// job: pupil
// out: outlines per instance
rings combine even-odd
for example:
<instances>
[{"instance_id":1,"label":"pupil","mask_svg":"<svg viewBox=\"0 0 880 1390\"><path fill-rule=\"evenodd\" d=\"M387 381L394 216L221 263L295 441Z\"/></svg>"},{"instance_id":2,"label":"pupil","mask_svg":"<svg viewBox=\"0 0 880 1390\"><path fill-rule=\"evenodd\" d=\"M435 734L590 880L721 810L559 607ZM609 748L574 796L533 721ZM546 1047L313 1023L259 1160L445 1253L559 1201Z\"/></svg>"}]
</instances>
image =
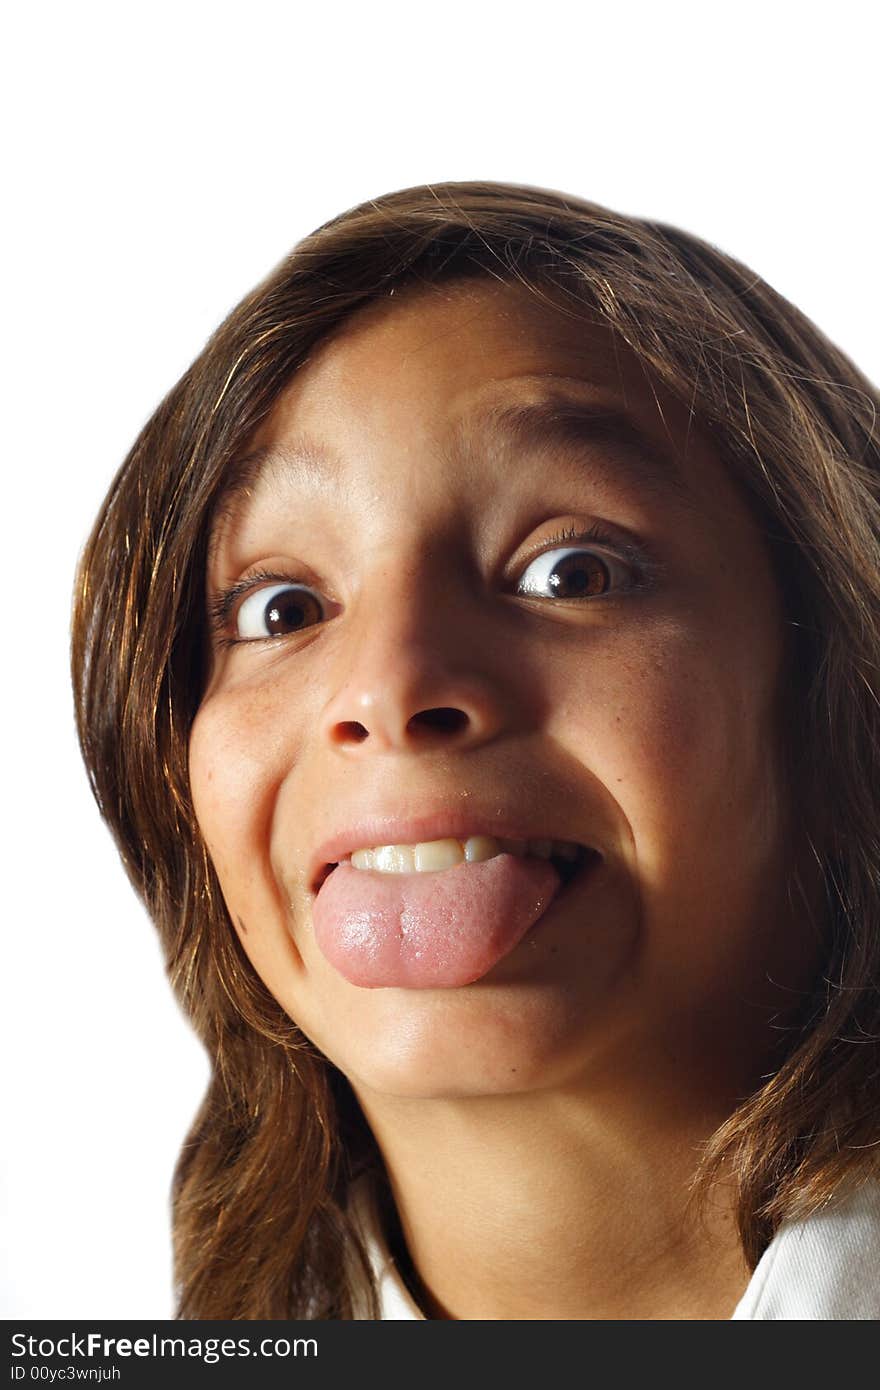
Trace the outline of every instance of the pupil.
<instances>
[{"instance_id":1,"label":"pupil","mask_svg":"<svg viewBox=\"0 0 880 1390\"><path fill-rule=\"evenodd\" d=\"M293 594L287 596L275 597L267 607L264 617L268 631L273 635L300 627L304 620L303 607Z\"/></svg>"}]
</instances>

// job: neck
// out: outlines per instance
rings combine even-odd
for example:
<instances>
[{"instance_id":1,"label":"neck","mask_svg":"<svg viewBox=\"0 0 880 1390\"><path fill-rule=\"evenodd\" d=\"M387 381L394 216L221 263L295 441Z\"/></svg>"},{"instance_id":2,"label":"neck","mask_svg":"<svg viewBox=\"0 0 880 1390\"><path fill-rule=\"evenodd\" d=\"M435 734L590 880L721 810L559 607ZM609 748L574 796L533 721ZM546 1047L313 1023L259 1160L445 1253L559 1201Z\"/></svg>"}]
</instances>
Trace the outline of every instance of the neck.
<instances>
[{"instance_id":1,"label":"neck","mask_svg":"<svg viewBox=\"0 0 880 1390\"><path fill-rule=\"evenodd\" d=\"M701 1146L731 1110L731 1103L683 1101L681 1084L634 1086L631 1099L617 1077L603 1096L592 1078L590 1088L438 1100L378 1096L358 1087L358 1098L383 1154L402 1239L414 1275L415 1293L427 1317L462 1319L727 1319L744 1291L750 1277L736 1231L730 1189L717 1185L704 1211L688 1201Z\"/></svg>"}]
</instances>

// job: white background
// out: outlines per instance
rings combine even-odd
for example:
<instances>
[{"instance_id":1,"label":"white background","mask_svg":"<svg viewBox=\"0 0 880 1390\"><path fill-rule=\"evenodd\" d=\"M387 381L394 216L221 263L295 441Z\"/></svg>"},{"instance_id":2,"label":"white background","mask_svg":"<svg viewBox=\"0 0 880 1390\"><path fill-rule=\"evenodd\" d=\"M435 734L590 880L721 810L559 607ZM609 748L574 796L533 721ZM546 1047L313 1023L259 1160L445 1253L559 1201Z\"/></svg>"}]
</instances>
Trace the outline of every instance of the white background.
<instances>
[{"instance_id":1,"label":"white background","mask_svg":"<svg viewBox=\"0 0 880 1390\"><path fill-rule=\"evenodd\" d=\"M93 805L75 743L67 667L68 611L76 556L111 477L141 425L233 304L309 229L360 200L415 183L476 177L539 184L689 228L744 260L808 313L876 381L880 375L877 255L877 21L865 3L810 3L530 5L448 1L430 5L266 3L32 4L11 19L3 45L4 162L3 515L4 950L6 1251L2 1315L33 1318L157 1318L171 1315L168 1185L178 1149L206 1082L207 1063L172 1001L151 927L129 888Z\"/></svg>"}]
</instances>

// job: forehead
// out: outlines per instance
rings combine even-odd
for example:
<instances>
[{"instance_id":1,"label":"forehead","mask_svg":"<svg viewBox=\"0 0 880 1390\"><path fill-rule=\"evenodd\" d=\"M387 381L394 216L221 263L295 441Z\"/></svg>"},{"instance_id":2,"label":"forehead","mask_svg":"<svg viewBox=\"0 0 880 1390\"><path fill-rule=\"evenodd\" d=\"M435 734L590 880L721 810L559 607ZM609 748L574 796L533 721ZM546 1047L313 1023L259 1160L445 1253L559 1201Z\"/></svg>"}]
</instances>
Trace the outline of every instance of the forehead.
<instances>
[{"instance_id":1,"label":"forehead","mask_svg":"<svg viewBox=\"0 0 880 1390\"><path fill-rule=\"evenodd\" d=\"M481 470L490 478L493 446L508 471L512 453L532 460L544 445L555 446L555 457L583 470L586 454L596 480L612 478L684 507L711 504L732 490L710 442L694 425L687 408L646 371L644 365L610 330L516 285L476 282L408 291L362 309L315 349L282 392L274 408L231 470L212 550L230 527L283 487L339 502L351 488L397 466L412 486L419 473L449 470L455 461L465 474Z\"/></svg>"},{"instance_id":2,"label":"forehead","mask_svg":"<svg viewBox=\"0 0 880 1390\"><path fill-rule=\"evenodd\" d=\"M252 441L252 448L264 448L315 418L342 431L350 420L361 432L377 419L383 427L399 401L399 415L412 417L410 390L418 393L420 412L430 424L465 421L485 408L491 424L492 407L519 399L517 385L520 378L566 380L593 394L598 405L614 403L633 416L648 415L662 424L664 409L679 413L671 396L660 404L661 387L649 378L642 363L607 327L517 284L468 283L406 291L359 310L326 341L319 343L282 393L271 416Z\"/></svg>"}]
</instances>

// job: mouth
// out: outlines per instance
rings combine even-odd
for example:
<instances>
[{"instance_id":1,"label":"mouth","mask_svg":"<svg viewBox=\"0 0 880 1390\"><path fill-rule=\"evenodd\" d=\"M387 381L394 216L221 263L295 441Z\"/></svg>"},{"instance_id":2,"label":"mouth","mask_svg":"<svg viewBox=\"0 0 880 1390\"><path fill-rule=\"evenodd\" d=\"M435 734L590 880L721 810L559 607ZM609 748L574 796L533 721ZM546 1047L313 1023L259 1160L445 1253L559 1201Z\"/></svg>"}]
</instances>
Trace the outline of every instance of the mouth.
<instances>
[{"instance_id":1,"label":"mouth","mask_svg":"<svg viewBox=\"0 0 880 1390\"><path fill-rule=\"evenodd\" d=\"M560 887L556 895L556 900L566 894L573 884L602 859L602 855L591 847L575 842L567 842L564 851L539 855L552 863L560 879ZM334 862L326 863L317 875L312 887L312 893L317 894L323 885L340 863L351 863L351 855ZM502 849L498 853L529 854L525 847L514 850ZM378 872L369 868L366 872ZM421 876L422 871L415 871Z\"/></svg>"},{"instance_id":2,"label":"mouth","mask_svg":"<svg viewBox=\"0 0 880 1390\"><path fill-rule=\"evenodd\" d=\"M573 858L557 857L551 856L551 861L559 874L561 882L559 897L575 879L579 878L582 872L600 860L601 856L595 849L582 845L576 845L576 854Z\"/></svg>"},{"instance_id":3,"label":"mouth","mask_svg":"<svg viewBox=\"0 0 880 1390\"><path fill-rule=\"evenodd\" d=\"M559 917L575 919L604 856L588 847L560 840L506 841L481 835L460 843L450 838L433 842L401 843L354 850L349 858L339 848L339 860L324 863L311 918L316 942L328 963L350 984L365 988L438 989L470 985L484 978L542 924L559 927Z\"/></svg>"}]
</instances>

